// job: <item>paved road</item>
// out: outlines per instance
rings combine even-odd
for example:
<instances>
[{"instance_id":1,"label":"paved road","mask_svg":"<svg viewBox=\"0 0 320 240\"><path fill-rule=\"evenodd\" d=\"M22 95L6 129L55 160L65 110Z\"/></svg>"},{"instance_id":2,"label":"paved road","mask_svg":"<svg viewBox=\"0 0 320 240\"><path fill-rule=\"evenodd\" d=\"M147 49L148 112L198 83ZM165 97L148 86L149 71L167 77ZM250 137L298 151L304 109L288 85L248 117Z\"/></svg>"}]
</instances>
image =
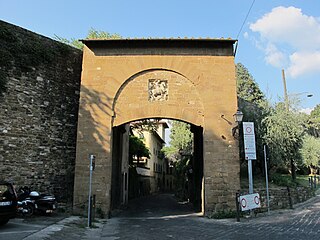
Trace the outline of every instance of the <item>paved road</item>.
<instances>
[{"instance_id":1,"label":"paved road","mask_svg":"<svg viewBox=\"0 0 320 240\"><path fill-rule=\"evenodd\" d=\"M244 240L251 239L288 239L292 240L299 239L320 239L320 195L307 203L297 207L293 210L284 210L280 212L274 212L269 216L261 215L255 218L247 219L241 219L240 224L233 219L218 220L201 217L197 214L193 213L190 207L187 203L177 203L171 194L161 195L148 197L131 202L128 208L110 219L100 221L95 223L96 227L91 229L85 228L86 219L78 217L70 217L47 227L37 232L32 233L26 238L19 238L27 240L30 239L34 240L41 239L53 240L58 239L70 240L81 239L99 239L110 240L121 239L142 240L146 239L150 240L175 239L211 239L221 239L225 240L230 239Z\"/></svg>"},{"instance_id":2,"label":"paved road","mask_svg":"<svg viewBox=\"0 0 320 240\"><path fill-rule=\"evenodd\" d=\"M18 217L14 219L11 219L6 225L0 226L0 240L4 239L9 240L17 240L24 239L30 235L31 235L38 232L43 229L47 228L48 226L52 225L66 217L65 215L54 214L51 216L34 216L27 218L20 218Z\"/></svg>"},{"instance_id":3,"label":"paved road","mask_svg":"<svg viewBox=\"0 0 320 240\"><path fill-rule=\"evenodd\" d=\"M180 205L180 210L177 212L175 204L171 196L162 196L159 204L152 207L152 203L149 203L149 199L142 205L137 205L138 212L135 211L134 205L126 212L117 218L111 219L103 231L102 239L201 239L261 239L320 239L320 196L304 207L300 207L294 210L287 210L280 212L274 213L269 216L264 215L249 219L241 219L240 224L233 219L219 220L209 219L197 216L197 214L193 214L187 206ZM169 206L169 211L163 212L164 207ZM168 214L170 210L173 210L172 214ZM111 234L108 234L109 227Z\"/></svg>"}]
</instances>

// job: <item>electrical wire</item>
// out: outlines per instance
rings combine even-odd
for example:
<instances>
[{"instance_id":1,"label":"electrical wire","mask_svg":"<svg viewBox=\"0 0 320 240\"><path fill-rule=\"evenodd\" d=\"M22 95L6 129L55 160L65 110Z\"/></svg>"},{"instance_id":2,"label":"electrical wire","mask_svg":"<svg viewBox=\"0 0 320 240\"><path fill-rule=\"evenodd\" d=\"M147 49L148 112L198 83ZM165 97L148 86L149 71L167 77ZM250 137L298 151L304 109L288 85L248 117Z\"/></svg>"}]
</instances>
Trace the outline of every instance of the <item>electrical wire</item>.
<instances>
[{"instance_id":1,"label":"electrical wire","mask_svg":"<svg viewBox=\"0 0 320 240\"><path fill-rule=\"evenodd\" d=\"M237 40L241 32L246 21L248 17L255 2L255 0L253 0L251 5L244 20L238 33L236 38Z\"/></svg>"}]
</instances>

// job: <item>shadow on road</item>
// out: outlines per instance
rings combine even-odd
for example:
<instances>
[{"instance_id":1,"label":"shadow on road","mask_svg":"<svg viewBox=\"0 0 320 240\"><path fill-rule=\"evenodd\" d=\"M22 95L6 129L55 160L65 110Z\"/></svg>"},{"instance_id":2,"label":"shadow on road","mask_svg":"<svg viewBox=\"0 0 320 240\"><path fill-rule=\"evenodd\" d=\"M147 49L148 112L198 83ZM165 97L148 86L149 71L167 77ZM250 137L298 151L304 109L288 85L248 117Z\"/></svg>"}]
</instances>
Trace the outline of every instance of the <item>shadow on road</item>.
<instances>
[{"instance_id":1,"label":"shadow on road","mask_svg":"<svg viewBox=\"0 0 320 240\"><path fill-rule=\"evenodd\" d=\"M187 202L179 202L174 196L174 194L170 194L166 193L167 194L159 194L147 196L131 200L127 206L117 215L117 217L132 218L137 218L142 217L140 218L167 217L180 217L187 216L195 214L192 204Z\"/></svg>"}]
</instances>

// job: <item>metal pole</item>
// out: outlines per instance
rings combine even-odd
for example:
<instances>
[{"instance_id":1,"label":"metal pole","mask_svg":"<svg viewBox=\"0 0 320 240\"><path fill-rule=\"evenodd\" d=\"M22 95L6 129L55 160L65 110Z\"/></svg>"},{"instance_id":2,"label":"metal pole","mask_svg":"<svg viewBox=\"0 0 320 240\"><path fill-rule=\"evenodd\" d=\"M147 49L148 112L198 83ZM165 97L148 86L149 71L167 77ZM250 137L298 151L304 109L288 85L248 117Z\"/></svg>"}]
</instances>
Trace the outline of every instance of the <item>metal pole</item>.
<instances>
[{"instance_id":1,"label":"metal pole","mask_svg":"<svg viewBox=\"0 0 320 240\"><path fill-rule=\"evenodd\" d=\"M241 204L239 202L240 194L238 191L236 194L236 216L237 222L240 222L240 208L239 204Z\"/></svg>"},{"instance_id":2,"label":"metal pole","mask_svg":"<svg viewBox=\"0 0 320 240\"><path fill-rule=\"evenodd\" d=\"M289 103L287 91L286 82L284 69L282 69L282 76L284 88L284 98L286 110L289 111Z\"/></svg>"},{"instance_id":3,"label":"metal pole","mask_svg":"<svg viewBox=\"0 0 320 240\"><path fill-rule=\"evenodd\" d=\"M252 160L250 159L248 159L248 171L249 187L249 194L253 194L253 183L252 168Z\"/></svg>"},{"instance_id":4,"label":"metal pole","mask_svg":"<svg viewBox=\"0 0 320 240\"><path fill-rule=\"evenodd\" d=\"M89 154L90 164L90 172L89 185L89 189L88 206L88 227L91 227L91 202L92 186L92 173L93 169L92 162L93 158L92 160L92 156L93 155Z\"/></svg>"},{"instance_id":5,"label":"metal pole","mask_svg":"<svg viewBox=\"0 0 320 240\"><path fill-rule=\"evenodd\" d=\"M264 145L264 152L265 168L265 172L266 182L266 186L267 202L267 206L268 214L270 214L270 206L269 193L268 180L268 176L267 161L266 149L266 145Z\"/></svg>"}]
</instances>

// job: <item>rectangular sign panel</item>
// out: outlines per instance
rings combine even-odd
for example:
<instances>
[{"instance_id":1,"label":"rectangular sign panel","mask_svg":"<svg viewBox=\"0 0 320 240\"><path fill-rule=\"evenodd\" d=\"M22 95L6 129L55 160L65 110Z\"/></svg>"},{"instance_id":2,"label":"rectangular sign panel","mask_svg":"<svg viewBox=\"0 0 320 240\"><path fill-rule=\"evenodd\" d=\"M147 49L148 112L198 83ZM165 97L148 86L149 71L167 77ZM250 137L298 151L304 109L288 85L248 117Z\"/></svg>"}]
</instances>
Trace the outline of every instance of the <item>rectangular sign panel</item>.
<instances>
[{"instance_id":1,"label":"rectangular sign panel","mask_svg":"<svg viewBox=\"0 0 320 240\"><path fill-rule=\"evenodd\" d=\"M253 194L243 195L239 197L239 201L240 205L242 211L251 210L251 209L260 208L261 206L259 193L255 193Z\"/></svg>"},{"instance_id":2,"label":"rectangular sign panel","mask_svg":"<svg viewBox=\"0 0 320 240\"><path fill-rule=\"evenodd\" d=\"M244 146L245 156L246 160L256 160L256 149L255 138L254 127L254 123L252 122L243 122L243 126L244 142Z\"/></svg>"}]
</instances>

